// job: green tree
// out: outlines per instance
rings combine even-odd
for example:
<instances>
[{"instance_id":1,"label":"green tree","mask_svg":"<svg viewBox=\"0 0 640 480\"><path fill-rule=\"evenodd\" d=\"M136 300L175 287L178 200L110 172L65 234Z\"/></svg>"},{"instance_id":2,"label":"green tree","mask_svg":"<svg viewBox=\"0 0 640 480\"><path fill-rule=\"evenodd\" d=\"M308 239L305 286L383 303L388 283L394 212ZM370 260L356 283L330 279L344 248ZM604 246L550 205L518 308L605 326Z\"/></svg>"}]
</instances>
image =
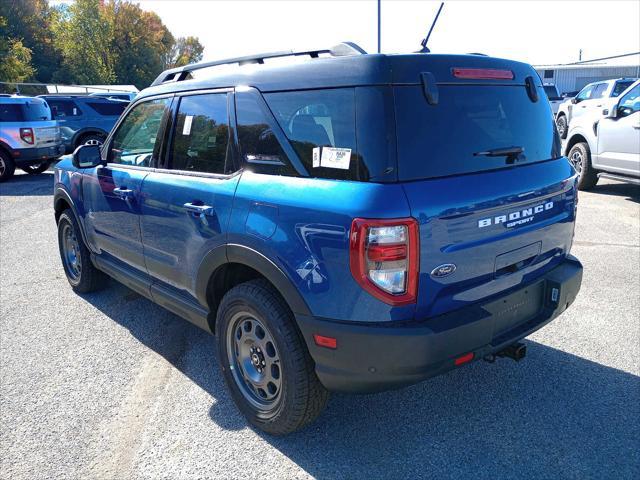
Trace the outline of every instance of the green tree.
<instances>
[{"instance_id":1,"label":"green tree","mask_svg":"<svg viewBox=\"0 0 640 480\"><path fill-rule=\"evenodd\" d=\"M37 68L26 79L32 80L35 73L37 81L46 82L51 80L55 71L59 68L62 56L55 42L53 33L50 27L52 18L56 11L48 5L47 0L0 0L0 16L4 17L6 21L5 25L0 28L0 36L5 43L10 39L20 42L22 47L29 49L32 63Z\"/></svg>"},{"instance_id":2,"label":"green tree","mask_svg":"<svg viewBox=\"0 0 640 480\"><path fill-rule=\"evenodd\" d=\"M202 60L204 48L200 43L197 37L189 36L187 37L179 37L170 50L165 66L167 68L171 68L185 65Z\"/></svg>"},{"instance_id":3,"label":"green tree","mask_svg":"<svg viewBox=\"0 0 640 480\"><path fill-rule=\"evenodd\" d=\"M143 11L138 5L125 1L114 0L106 4L106 15L113 26L110 50L114 56L114 72L118 82L122 84L134 84L139 88L146 88L162 70L164 66L164 60L171 50L175 41L173 36L155 13Z\"/></svg>"},{"instance_id":4,"label":"green tree","mask_svg":"<svg viewBox=\"0 0 640 480\"><path fill-rule=\"evenodd\" d=\"M66 79L78 84L112 84L116 79L114 68L114 56L110 50L114 27L101 0L77 0L67 8L58 10L58 14L53 23L53 28L55 39L61 50L63 57L61 74L57 75L56 79Z\"/></svg>"},{"instance_id":5,"label":"green tree","mask_svg":"<svg viewBox=\"0 0 640 480\"><path fill-rule=\"evenodd\" d=\"M34 69L31 64L32 55L31 50L23 45L22 41L10 38L4 33L7 23L5 18L0 16L0 81L9 82L22 82L32 77L34 73Z\"/></svg>"}]
</instances>

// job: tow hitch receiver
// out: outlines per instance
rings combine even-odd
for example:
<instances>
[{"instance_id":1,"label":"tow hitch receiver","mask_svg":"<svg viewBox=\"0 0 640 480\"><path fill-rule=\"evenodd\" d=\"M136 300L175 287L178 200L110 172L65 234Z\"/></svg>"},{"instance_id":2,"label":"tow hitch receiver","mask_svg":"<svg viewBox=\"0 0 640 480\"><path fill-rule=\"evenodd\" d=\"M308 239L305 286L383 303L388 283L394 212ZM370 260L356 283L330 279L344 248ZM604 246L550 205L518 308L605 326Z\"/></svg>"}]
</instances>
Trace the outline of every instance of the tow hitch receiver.
<instances>
[{"instance_id":1,"label":"tow hitch receiver","mask_svg":"<svg viewBox=\"0 0 640 480\"><path fill-rule=\"evenodd\" d=\"M522 360L526 355L526 345L518 342L510 345L501 351L496 354L496 356L501 357L507 357L512 359L516 361Z\"/></svg>"}]
</instances>

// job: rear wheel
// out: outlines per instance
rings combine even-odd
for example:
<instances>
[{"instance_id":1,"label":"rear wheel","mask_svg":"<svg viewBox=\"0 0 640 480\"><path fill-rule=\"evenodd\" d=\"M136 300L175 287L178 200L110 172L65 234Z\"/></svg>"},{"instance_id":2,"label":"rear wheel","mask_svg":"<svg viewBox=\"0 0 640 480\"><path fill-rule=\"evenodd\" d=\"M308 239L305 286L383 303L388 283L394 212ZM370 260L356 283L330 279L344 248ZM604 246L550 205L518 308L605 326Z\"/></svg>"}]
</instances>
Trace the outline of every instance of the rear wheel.
<instances>
[{"instance_id":1,"label":"rear wheel","mask_svg":"<svg viewBox=\"0 0 640 480\"><path fill-rule=\"evenodd\" d=\"M597 173L593 168L591 164L590 151L587 143L579 142L574 145L570 150L568 156L571 163L574 167L579 176L578 181L578 190L587 190L594 187L598 181Z\"/></svg>"},{"instance_id":2,"label":"rear wheel","mask_svg":"<svg viewBox=\"0 0 640 480\"><path fill-rule=\"evenodd\" d=\"M568 131L568 124L566 116L564 114L560 114L556 120L556 124L557 128L559 134L562 139L566 139Z\"/></svg>"},{"instance_id":3,"label":"rear wheel","mask_svg":"<svg viewBox=\"0 0 640 480\"><path fill-rule=\"evenodd\" d=\"M79 141L77 146L84 145L96 145L100 146L104 143L105 137L101 135L97 134L90 134L83 136Z\"/></svg>"},{"instance_id":4,"label":"rear wheel","mask_svg":"<svg viewBox=\"0 0 640 480\"><path fill-rule=\"evenodd\" d=\"M10 156L4 151L0 150L0 182L7 180L13 176L15 169L15 164Z\"/></svg>"},{"instance_id":5,"label":"rear wheel","mask_svg":"<svg viewBox=\"0 0 640 480\"><path fill-rule=\"evenodd\" d=\"M23 167L19 167L24 171L29 174L33 174L33 175L42 173L48 169L51 163L48 161L43 162Z\"/></svg>"},{"instance_id":6,"label":"rear wheel","mask_svg":"<svg viewBox=\"0 0 640 480\"><path fill-rule=\"evenodd\" d=\"M293 315L279 294L264 280L253 280L234 287L225 295L218 310L216 329L219 363L235 403L251 424L270 434L283 435L298 430L314 420L325 407L329 394L315 375L314 365L301 335L294 323Z\"/></svg>"},{"instance_id":7,"label":"rear wheel","mask_svg":"<svg viewBox=\"0 0 640 480\"><path fill-rule=\"evenodd\" d=\"M106 275L102 272L95 268L91 261L89 251L83 241L76 219L70 209L66 209L61 215L58 221L58 236L59 248L62 262L67 279L75 292L80 293L87 293L100 289L104 284L106 280Z\"/></svg>"}]
</instances>

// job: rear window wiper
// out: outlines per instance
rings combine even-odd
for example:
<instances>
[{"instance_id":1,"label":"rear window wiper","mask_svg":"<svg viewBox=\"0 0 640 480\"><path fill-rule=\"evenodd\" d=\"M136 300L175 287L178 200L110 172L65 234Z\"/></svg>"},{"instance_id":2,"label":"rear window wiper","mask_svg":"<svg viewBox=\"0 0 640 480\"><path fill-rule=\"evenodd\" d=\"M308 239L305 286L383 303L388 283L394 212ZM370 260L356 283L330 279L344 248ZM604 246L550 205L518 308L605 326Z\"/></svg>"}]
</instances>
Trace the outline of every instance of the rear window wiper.
<instances>
[{"instance_id":1,"label":"rear window wiper","mask_svg":"<svg viewBox=\"0 0 640 480\"><path fill-rule=\"evenodd\" d=\"M513 163L517 161L522 161L527 158L523 155L524 151L524 148L519 146L510 146L512 147L507 147L492 149L484 151L476 152L472 155L477 156L500 157L507 157L506 160L507 163Z\"/></svg>"}]
</instances>

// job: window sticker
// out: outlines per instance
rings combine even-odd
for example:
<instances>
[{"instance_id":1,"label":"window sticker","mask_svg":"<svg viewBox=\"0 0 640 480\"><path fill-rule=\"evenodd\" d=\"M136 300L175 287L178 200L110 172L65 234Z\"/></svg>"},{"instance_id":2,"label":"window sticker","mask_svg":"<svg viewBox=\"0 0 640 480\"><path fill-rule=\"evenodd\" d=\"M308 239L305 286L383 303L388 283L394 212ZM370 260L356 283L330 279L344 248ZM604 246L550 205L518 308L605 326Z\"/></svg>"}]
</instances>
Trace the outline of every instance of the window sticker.
<instances>
[{"instance_id":1,"label":"window sticker","mask_svg":"<svg viewBox=\"0 0 640 480\"><path fill-rule=\"evenodd\" d=\"M323 147L321 152L320 165L322 167L340 169L348 170L349 168L351 153L351 149L347 148ZM314 150L314 167L315 165L315 148Z\"/></svg>"},{"instance_id":2,"label":"window sticker","mask_svg":"<svg viewBox=\"0 0 640 480\"><path fill-rule=\"evenodd\" d=\"M182 133L184 135L190 135L193 118L193 115L189 115L185 117L185 120Z\"/></svg>"},{"instance_id":3,"label":"window sticker","mask_svg":"<svg viewBox=\"0 0 640 480\"><path fill-rule=\"evenodd\" d=\"M315 147L314 149L313 147L312 158L312 168L316 168L320 167L320 147Z\"/></svg>"}]
</instances>

